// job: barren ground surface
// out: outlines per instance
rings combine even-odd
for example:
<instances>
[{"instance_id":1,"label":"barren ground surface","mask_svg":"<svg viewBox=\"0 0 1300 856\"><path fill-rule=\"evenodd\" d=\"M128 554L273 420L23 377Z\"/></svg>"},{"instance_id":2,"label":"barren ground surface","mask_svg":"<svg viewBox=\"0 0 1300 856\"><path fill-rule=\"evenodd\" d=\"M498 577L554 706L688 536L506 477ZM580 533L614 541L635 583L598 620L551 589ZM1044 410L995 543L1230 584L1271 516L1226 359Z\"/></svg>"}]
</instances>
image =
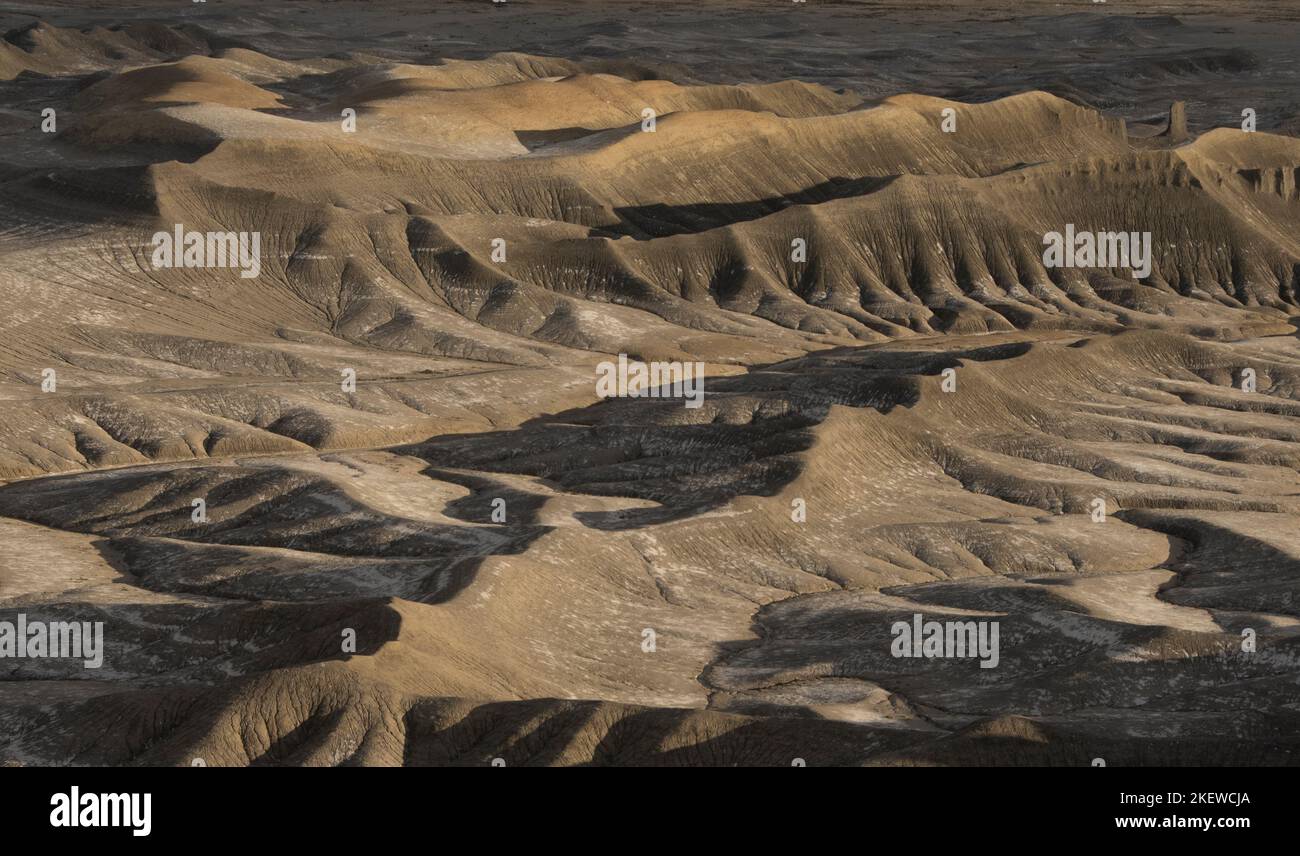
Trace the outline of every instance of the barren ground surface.
<instances>
[{"instance_id":1,"label":"barren ground surface","mask_svg":"<svg viewBox=\"0 0 1300 856\"><path fill-rule=\"evenodd\" d=\"M491 764L1002 764L1300 764L1300 295L1300 3L908 3L394 2L8 3L0 17L0 435L0 620L104 622L104 665L88 670L75 658L0 658L0 764ZM892 625L915 616L999 623L1000 662L892 657ZM703 407L668 398L597 398L596 365L619 356L707 365ZM261 271L155 266L151 235L175 228L259 234ZM1045 267L1042 237L1066 229L1151 233L1151 270Z\"/></svg>"}]
</instances>

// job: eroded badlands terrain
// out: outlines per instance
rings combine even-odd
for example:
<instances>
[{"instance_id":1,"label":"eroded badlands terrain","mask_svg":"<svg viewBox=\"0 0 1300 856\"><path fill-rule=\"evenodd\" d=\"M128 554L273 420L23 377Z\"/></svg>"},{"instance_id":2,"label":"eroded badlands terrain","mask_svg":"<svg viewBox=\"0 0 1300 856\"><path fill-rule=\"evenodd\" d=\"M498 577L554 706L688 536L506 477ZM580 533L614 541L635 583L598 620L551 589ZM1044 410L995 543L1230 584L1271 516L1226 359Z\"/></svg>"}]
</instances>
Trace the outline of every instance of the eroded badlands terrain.
<instances>
[{"instance_id":1,"label":"eroded badlands terrain","mask_svg":"<svg viewBox=\"0 0 1300 856\"><path fill-rule=\"evenodd\" d=\"M1300 18L1285 4L1244 5L1231 21L1194 2L996 13L942 2L920 13L885 4L718 6L722 28L704 27L711 4L517 4L499 10L484 2L396 17L404 4L293 4L292 11L27 5L0 20L0 174L0 618L104 622L104 665L59 658L0 659L0 764L94 764L654 764L1262 764L1300 764L1300 206L1295 47ZM668 398L596 398L596 364L619 356L706 364L703 407ZM1000 660L894 658L890 626L914 616L999 622ZM151 235L175 227L260 234L260 273L153 265ZM1065 229L1151 233L1151 270L1045 267L1043 235Z\"/></svg>"}]
</instances>

